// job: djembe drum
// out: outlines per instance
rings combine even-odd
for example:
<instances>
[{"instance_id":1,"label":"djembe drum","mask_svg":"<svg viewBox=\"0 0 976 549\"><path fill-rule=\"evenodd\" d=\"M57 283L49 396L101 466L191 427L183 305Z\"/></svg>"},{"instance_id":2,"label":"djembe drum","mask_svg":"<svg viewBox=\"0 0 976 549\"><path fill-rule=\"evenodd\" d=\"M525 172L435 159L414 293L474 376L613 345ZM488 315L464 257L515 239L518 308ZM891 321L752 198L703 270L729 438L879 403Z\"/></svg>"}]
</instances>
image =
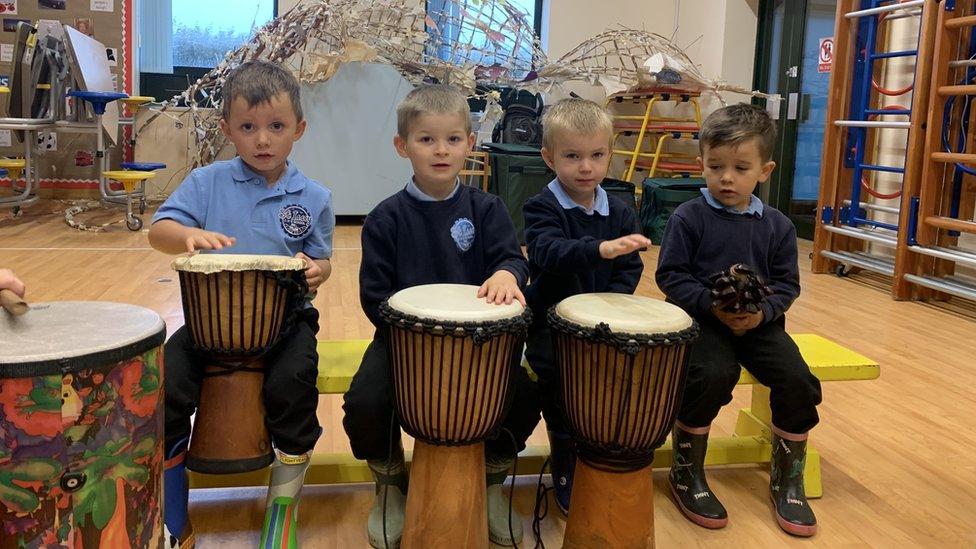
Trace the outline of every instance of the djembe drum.
<instances>
[{"instance_id":1,"label":"djembe drum","mask_svg":"<svg viewBox=\"0 0 976 549\"><path fill-rule=\"evenodd\" d=\"M264 372L263 356L275 346L290 327L307 291L304 275L305 261L296 258L276 256L218 254L199 254L177 258L171 266L179 272L185 323L194 351L206 364L195 421L186 460L186 467L195 471L214 474L244 472L263 468L272 463L274 456L265 422L265 412L262 395Z\"/></svg>"},{"instance_id":2,"label":"djembe drum","mask_svg":"<svg viewBox=\"0 0 976 549\"><path fill-rule=\"evenodd\" d=\"M569 431L577 446L578 458L564 542L565 548L590 548L595 547L634 548L653 547L653 490L651 468L655 450L663 444L674 423L684 385L689 344L697 337L699 330L694 320L678 307L655 299L611 293L573 295L552 307L548 314L560 376L562 408Z\"/></svg>"},{"instance_id":3,"label":"djembe drum","mask_svg":"<svg viewBox=\"0 0 976 549\"><path fill-rule=\"evenodd\" d=\"M141 307L107 302L53 302L33 304L23 316L13 317L0 308L0 548L41 547L163 547L162 520L163 420L162 346L167 332L159 314Z\"/></svg>"},{"instance_id":4,"label":"djembe drum","mask_svg":"<svg viewBox=\"0 0 976 549\"><path fill-rule=\"evenodd\" d=\"M395 406L403 429L416 439L407 500L402 545L405 549L421 547L488 547L484 452L484 440L499 428L510 402L509 386L520 355L531 312L517 302L507 305L493 305L476 296L478 286L450 284L433 284L409 288L396 293L381 305L380 312L389 327L388 337Z\"/></svg>"}]
</instances>

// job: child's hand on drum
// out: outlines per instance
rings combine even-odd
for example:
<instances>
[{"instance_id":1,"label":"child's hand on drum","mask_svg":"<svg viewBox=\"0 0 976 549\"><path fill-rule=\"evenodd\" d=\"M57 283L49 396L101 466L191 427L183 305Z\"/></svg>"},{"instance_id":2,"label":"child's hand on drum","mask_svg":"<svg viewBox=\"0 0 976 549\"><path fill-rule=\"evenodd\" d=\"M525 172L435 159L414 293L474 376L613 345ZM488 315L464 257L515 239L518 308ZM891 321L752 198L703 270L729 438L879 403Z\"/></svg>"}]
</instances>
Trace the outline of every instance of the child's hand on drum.
<instances>
[{"instance_id":1,"label":"child's hand on drum","mask_svg":"<svg viewBox=\"0 0 976 549\"><path fill-rule=\"evenodd\" d=\"M500 269L493 274L478 290L477 297L481 298L485 297L487 302L497 304L511 304L514 299L524 306L526 305L525 299L518 285L518 282L514 274L504 269Z\"/></svg>"},{"instance_id":2,"label":"child's hand on drum","mask_svg":"<svg viewBox=\"0 0 976 549\"><path fill-rule=\"evenodd\" d=\"M712 307L713 315L730 328L734 335L739 336L744 335L747 331L758 327L764 319L764 315L762 311L755 313L731 313L724 311L717 307Z\"/></svg>"},{"instance_id":3,"label":"child's hand on drum","mask_svg":"<svg viewBox=\"0 0 976 549\"><path fill-rule=\"evenodd\" d=\"M601 257L605 259L613 259L617 257L631 253L638 250L645 249L651 246L652 242L643 235L635 233L612 240L604 241L600 243L599 250Z\"/></svg>"},{"instance_id":4,"label":"child's hand on drum","mask_svg":"<svg viewBox=\"0 0 976 549\"><path fill-rule=\"evenodd\" d=\"M320 285L326 280L331 272L331 262L327 259L315 260L300 251L295 257L304 260L306 264L305 275L307 284L310 292L315 292Z\"/></svg>"},{"instance_id":5,"label":"child's hand on drum","mask_svg":"<svg viewBox=\"0 0 976 549\"><path fill-rule=\"evenodd\" d=\"M215 232L194 228L190 229L185 239L186 251L191 252L199 250L219 250L224 248L233 246L237 239Z\"/></svg>"},{"instance_id":6,"label":"child's hand on drum","mask_svg":"<svg viewBox=\"0 0 976 549\"><path fill-rule=\"evenodd\" d=\"M19 297L23 298L26 290L24 283L16 276L12 270L8 269L0 269L0 290L10 290Z\"/></svg>"}]
</instances>

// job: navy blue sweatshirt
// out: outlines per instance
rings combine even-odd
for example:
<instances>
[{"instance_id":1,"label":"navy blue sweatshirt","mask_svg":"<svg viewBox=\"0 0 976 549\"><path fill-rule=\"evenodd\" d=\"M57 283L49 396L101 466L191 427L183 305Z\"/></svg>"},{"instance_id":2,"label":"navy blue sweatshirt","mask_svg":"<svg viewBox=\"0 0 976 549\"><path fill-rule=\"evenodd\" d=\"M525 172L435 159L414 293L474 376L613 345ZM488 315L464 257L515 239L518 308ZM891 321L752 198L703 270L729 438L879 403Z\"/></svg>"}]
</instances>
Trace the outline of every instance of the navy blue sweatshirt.
<instances>
[{"instance_id":1,"label":"navy blue sweatshirt","mask_svg":"<svg viewBox=\"0 0 976 549\"><path fill-rule=\"evenodd\" d=\"M759 276L772 288L773 293L761 306L764 316L764 323L778 319L790 306L800 292L796 237L795 229L791 221L779 211L766 205L762 217L734 214L710 207L703 196L680 205L668 220L660 250L656 275L657 284L667 298L693 316L709 315L712 302L708 280L710 275L721 271L736 263L744 263L754 268Z\"/></svg>"},{"instance_id":2,"label":"navy blue sweatshirt","mask_svg":"<svg viewBox=\"0 0 976 549\"><path fill-rule=\"evenodd\" d=\"M365 219L362 231L362 259L360 271L360 298L362 307L372 323L378 327L384 325L377 309L383 300L402 289L422 284L449 283L481 285L500 268L513 273L522 288L528 279L528 266L519 246L511 219L501 199L472 187L461 186L452 198L442 201L422 202L401 190L377 205Z\"/></svg>"},{"instance_id":3,"label":"navy blue sweatshirt","mask_svg":"<svg viewBox=\"0 0 976 549\"><path fill-rule=\"evenodd\" d=\"M602 258L599 251L600 242L639 232L635 213L631 207L612 195L608 195L609 215L605 217L597 214L589 216L580 208L564 209L550 190L546 188L524 203L525 235L529 260L531 283L526 291L526 299L533 312L535 326L545 322L545 316L549 307L572 295L595 292L634 293L644 268L638 252L634 252L609 260Z\"/></svg>"}]
</instances>

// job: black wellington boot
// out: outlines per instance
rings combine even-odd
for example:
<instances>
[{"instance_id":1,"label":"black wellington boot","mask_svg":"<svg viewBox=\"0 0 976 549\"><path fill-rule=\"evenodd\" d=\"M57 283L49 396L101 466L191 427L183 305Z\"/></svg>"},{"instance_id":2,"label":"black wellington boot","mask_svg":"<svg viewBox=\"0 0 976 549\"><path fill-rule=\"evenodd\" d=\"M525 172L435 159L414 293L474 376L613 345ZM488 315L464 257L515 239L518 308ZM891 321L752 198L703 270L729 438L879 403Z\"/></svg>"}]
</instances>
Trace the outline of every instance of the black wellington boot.
<instances>
[{"instance_id":1,"label":"black wellington boot","mask_svg":"<svg viewBox=\"0 0 976 549\"><path fill-rule=\"evenodd\" d=\"M556 504L564 516L568 515L577 455L573 442L569 435L549 430L548 435L550 447L550 467Z\"/></svg>"},{"instance_id":2,"label":"black wellington boot","mask_svg":"<svg viewBox=\"0 0 976 549\"><path fill-rule=\"evenodd\" d=\"M689 520L705 528L716 529L725 527L728 522L728 516L725 508L709 488L704 473L704 459L706 453L709 427L691 428L676 422L673 432L673 462L669 477L669 484L680 509Z\"/></svg>"},{"instance_id":3,"label":"black wellington boot","mask_svg":"<svg viewBox=\"0 0 976 549\"><path fill-rule=\"evenodd\" d=\"M803 474L805 463L807 440L807 434L798 435L785 432L773 427L771 465L770 492L775 509L777 521L780 527L789 534L805 537L814 536L817 528L815 516L805 496Z\"/></svg>"}]
</instances>

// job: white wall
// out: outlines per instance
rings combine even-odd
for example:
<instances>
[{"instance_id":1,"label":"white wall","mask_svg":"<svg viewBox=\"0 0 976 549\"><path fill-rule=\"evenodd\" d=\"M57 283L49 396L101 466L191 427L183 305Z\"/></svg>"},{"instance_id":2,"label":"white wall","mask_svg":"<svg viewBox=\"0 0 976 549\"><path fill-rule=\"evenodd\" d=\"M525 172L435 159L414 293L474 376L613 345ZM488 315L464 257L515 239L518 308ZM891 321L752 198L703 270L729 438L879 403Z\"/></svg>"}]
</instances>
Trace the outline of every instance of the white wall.
<instances>
[{"instance_id":1,"label":"white wall","mask_svg":"<svg viewBox=\"0 0 976 549\"><path fill-rule=\"evenodd\" d=\"M284 14L293 7L301 2L301 0L278 0L277 7L278 5L278 14Z\"/></svg>"},{"instance_id":2,"label":"white wall","mask_svg":"<svg viewBox=\"0 0 976 549\"><path fill-rule=\"evenodd\" d=\"M547 0L543 29L543 44L551 60L558 59L584 40L610 29L624 27L644 30L668 37L674 36L674 40L699 66L706 77L721 78L746 88L751 88L752 82L759 0L605 0L598 5L590 0ZM575 92L595 100L603 99L603 88L582 85L569 87ZM745 95L725 94L728 101L746 101Z\"/></svg>"}]
</instances>

